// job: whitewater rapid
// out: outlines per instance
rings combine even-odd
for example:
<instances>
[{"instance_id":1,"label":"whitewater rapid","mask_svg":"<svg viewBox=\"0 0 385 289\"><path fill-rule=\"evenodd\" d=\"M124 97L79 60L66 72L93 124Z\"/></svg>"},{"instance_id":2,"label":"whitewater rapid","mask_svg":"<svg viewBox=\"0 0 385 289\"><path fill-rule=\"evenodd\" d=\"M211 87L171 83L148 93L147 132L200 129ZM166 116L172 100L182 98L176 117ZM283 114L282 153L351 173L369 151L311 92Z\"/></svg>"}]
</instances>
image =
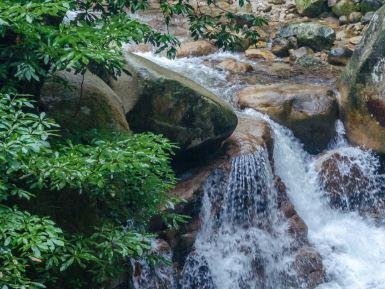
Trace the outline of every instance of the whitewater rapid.
<instances>
[{"instance_id":1,"label":"whitewater rapid","mask_svg":"<svg viewBox=\"0 0 385 289\"><path fill-rule=\"evenodd\" d=\"M308 238L322 256L327 275L327 282L318 286L317 289L385 289L385 228L375 223L369 218L364 218L356 212L349 212L331 208L321 185L319 176L315 169L317 158L304 151L302 145L293 135L290 130L276 123L267 116L250 109L243 112L269 122L273 132L274 142L274 173L280 176L286 185L288 194L298 213L304 220L308 227ZM198 58L170 60L147 53L141 55L159 64L176 71L188 77L227 100L231 100L233 93L244 85L241 83L229 83L227 79L228 73L208 67L203 62L208 58ZM378 189L382 189L384 177L378 174L379 162L378 157L371 152L351 145L345 140L343 127L339 121L337 125L338 136L331 144L327 151L335 151L347 156L354 158L365 173L365 177L379 182ZM209 56L218 60L231 56L231 57L243 60L240 55L230 55L223 52ZM243 270L235 267L234 270Z\"/></svg>"}]
</instances>

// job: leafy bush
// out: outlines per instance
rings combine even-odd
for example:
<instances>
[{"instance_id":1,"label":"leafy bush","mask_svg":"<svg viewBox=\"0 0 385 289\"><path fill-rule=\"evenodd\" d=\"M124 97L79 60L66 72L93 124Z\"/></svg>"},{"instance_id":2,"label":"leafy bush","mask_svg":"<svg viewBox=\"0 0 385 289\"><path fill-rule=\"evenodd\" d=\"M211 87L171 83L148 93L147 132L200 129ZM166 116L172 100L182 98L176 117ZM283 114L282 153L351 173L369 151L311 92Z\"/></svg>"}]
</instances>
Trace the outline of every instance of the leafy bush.
<instances>
[{"instance_id":1,"label":"leafy bush","mask_svg":"<svg viewBox=\"0 0 385 289\"><path fill-rule=\"evenodd\" d=\"M146 232L148 222L152 216L159 214L171 223L177 221L183 221L183 217L171 214L164 210L178 202L168 194L175 182L175 177L169 165L170 156L174 147L164 138L151 134L130 135L116 134L95 138L88 143L74 144L69 141L52 143L50 139L54 137L56 125L43 114L36 114L27 111L35 108L27 99L3 93L0 99L0 252L0 288L42 288L45 284L55 285L60 284L61 288L103 288L113 278L126 271L128 258L140 258L150 254L150 240L154 237ZM25 208L37 212L46 212L44 203L39 201L48 194L55 198L87 198L86 206L79 210L88 211L98 218L93 222L66 215L66 221L54 211L70 210L62 201L56 204L53 211L48 211L58 224L62 224L62 229L49 218L29 213ZM86 223L82 226L66 226L72 222ZM64 277L71 273L71 277Z\"/></svg>"}]
</instances>

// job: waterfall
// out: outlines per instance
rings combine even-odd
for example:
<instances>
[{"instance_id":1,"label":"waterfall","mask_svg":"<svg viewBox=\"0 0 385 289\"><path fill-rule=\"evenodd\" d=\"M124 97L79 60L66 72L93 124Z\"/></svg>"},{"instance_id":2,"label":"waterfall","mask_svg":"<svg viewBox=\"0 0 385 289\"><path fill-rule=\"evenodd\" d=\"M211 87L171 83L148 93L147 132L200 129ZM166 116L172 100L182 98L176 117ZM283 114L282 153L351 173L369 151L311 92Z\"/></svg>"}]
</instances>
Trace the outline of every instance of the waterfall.
<instances>
[{"instance_id":1,"label":"waterfall","mask_svg":"<svg viewBox=\"0 0 385 289\"><path fill-rule=\"evenodd\" d=\"M287 192L296 209L308 226L309 240L313 242L323 258L324 265L327 271L329 282L320 287L327 289L349 289L353 288L372 289L385 289L385 228L377 225L372 221L359 215L356 211L347 212L331 208L325 198L326 193L322 188L318 175L314 168L315 158L307 154L302 148L301 144L295 139L290 131L274 122L264 115L248 110L247 113L268 120L274 132L274 165L276 172L282 179L287 187ZM344 131L340 129L339 141L335 142L336 146L334 149L344 154L355 156L369 179L377 186L382 186L384 177L378 174L378 158L372 153L356 147L349 146L346 141L341 141ZM343 183L340 187L343 191Z\"/></svg>"},{"instance_id":2,"label":"waterfall","mask_svg":"<svg viewBox=\"0 0 385 289\"><path fill-rule=\"evenodd\" d=\"M349 145L342 122L338 121L336 125L337 136L321 156L313 156L304 151L302 144L295 138L290 130L274 122L267 116L250 109L243 112L266 121L270 124L274 137L273 168L270 167L266 151L261 149L252 154L235 157L231 163L231 169L228 174L218 171L209 177L204 186L201 216L202 224L193 249L187 258L178 281L180 289L279 289L300 288L307 287L300 282L292 265L296 246L295 241L288 233L287 222L277 209L277 192L274 186L274 174L280 176L286 187L287 193L297 212L304 220L308 227L308 239L321 255L327 277L325 283L318 285L317 289L385 289L385 226L373 217L371 209L382 206L385 179L379 172L379 158L370 151ZM207 67L203 62L209 58L220 60L229 55L220 53L204 58L181 59L172 61L148 54L142 55L164 66L188 76L230 102L234 92L244 85L240 82L228 82L227 73ZM332 172L325 178L319 170L332 158ZM231 54L232 59L241 57ZM135 287L141 289L151 287Z\"/></svg>"},{"instance_id":3,"label":"waterfall","mask_svg":"<svg viewBox=\"0 0 385 289\"><path fill-rule=\"evenodd\" d=\"M195 248L188 257L182 273L181 288L186 289L194 288L199 289L249 289L266 288L277 289L290 287L289 280L296 274L290 266L293 260L291 247L294 240L287 234L287 224L279 213L277 206L277 192L274 186L274 180L266 151L262 148L254 153L236 157L232 160L231 169L227 182L223 179L223 174L216 173L205 183L202 213L203 224L195 243Z\"/></svg>"}]
</instances>

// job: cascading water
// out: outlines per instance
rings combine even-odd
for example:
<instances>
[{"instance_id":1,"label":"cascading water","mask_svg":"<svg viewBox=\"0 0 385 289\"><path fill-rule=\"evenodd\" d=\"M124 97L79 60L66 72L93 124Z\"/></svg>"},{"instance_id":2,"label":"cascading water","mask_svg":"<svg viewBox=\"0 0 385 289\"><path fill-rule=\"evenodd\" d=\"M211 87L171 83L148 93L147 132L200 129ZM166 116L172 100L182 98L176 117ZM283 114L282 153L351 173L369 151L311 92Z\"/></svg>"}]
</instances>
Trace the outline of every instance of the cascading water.
<instances>
[{"instance_id":1,"label":"cascading water","mask_svg":"<svg viewBox=\"0 0 385 289\"><path fill-rule=\"evenodd\" d=\"M264 115L248 109L246 114L261 118L269 123L272 129L274 138L274 173L280 176L286 185L288 194L298 213L304 220L308 227L308 238L322 256L327 276L327 282L318 286L318 289L385 289L385 227L368 215L368 208L379 206L385 182L383 176L378 174L379 160L372 152L350 146L344 137L343 123L337 122L338 135L323 156L312 156L304 151L299 141L295 139L291 131L276 123ZM293 258L289 252L293 241L287 233L287 225L278 214L274 200L277 192L272 187L273 176L263 151L258 151L254 154L237 157L232 162L232 168L226 183L222 174L215 174L206 182L202 211L203 224L195 243L195 248L187 258L180 282L182 289L241 289L268 288L287 289L293 285L288 281L295 275L290 266ZM205 66L202 59L183 59L172 61L148 55L143 55L158 63L186 75L225 99L230 101L242 83L228 83L225 73ZM332 173L327 179L323 179L319 169L324 157L337 154ZM338 177L333 184L333 193L337 194L341 203L331 204L330 191L327 182L333 180L330 176L334 173L341 174L341 180L347 180L338 184ZM210 57L221 59L226 55L216 54ZM342 198L353 191L352 198ZM367 206L361 207L361 201L366 201ZM231 55L234 59L239 56Z\"/></svg>"},{"instance_id":2,"label":"cascading water","mask_svg":"<svg viewBox=\"0 0 385 289\"><path fill-rule=\"evenodd\" d=\"M315 169L316 159L307 154L302 148L301 144L295 139L290 131L272 121L267 117L250 110L246 112L269 121L274 133L274 164L276 172L286 184L288 194L296 209L309 227L309 238L315 245L322 256L327 273L330 282L321 285L322 288L338 288L349 289L353 288L372 289L385 289L385 227L377 226L369 219L362 217L356 211L346 212L331 208L325 197L327 193L322 189L319 176ZM369 190L377 189L381 190L383 183L383 176L377 174L378 160L372 153L356 147L349 146L346 141L338 141L335 150L355 158L365 173L366 177L379 187L370 187ZM340 190L344 190L343 183Z\"/></svg>"},{"instance_id":3,"label":"cascading water","mask_svg":"<svg viewBox=\"0 0 385 289\"><path fill-rule=\"evenodd\" d=\"M275 289L291 287L290 281L295 278L293 263L292 248L294 241L287 233L287 224L277 208L277 192L274 186L274 180L266 151L262 148L252 154L238 156L232 160L231 171L228 179L225 183L223 174L217 173L211 176L204 186L204 195L202 211L202 217L203 224L195 242L195 248L187 258L182 274L181 283L181 289L247 289L268 288Z\"/></svg>"}]
</instances>

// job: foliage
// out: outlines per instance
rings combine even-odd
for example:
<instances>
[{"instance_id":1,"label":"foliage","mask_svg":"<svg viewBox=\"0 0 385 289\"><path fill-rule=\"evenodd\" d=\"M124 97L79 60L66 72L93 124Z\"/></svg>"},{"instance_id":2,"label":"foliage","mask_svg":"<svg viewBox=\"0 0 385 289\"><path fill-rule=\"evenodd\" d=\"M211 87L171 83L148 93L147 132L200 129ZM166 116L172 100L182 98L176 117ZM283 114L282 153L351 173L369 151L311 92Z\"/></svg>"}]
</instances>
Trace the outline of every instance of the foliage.
<instances>
[{"instance_id":1,"label":"foliage","mask_svg":"<svg viewBox=\"0 0 385 289\"><path fill-rule=\"evenodd\" d=\"M127 269L127 258L140 258L150 254L150 241L154 236L145 233L148 221L152 216L160 214L171 218L169 222L183 221L183 217L171 214L163 209L175 204L176 200L170 197L168 193L176 181L169 165L169 158L174 147L162 137L151 134L144 134L131 136L122 134L101 136L86 143L58 142L49 141L55 134L56 125L43 114L36 114L27 111L33 109L33 104L24 98L2 93L0 100L0 172L1 176L0 207L0 288L40 288L48 284L66 281L62 288L103 288L109 280ZM46 194L86 197L93 214L99 217L96 222L87 224L87 230L68 229L60 218L55 221L64 224L62 229L49 218L32 214L22 209L25 205L38 212L43 209L30 205L32 200L26 202L21 201ZM68 270L72 274L74 270L83 272L76 278L63 278ZM11 209L7 204L19 204ZM38 207L45 205L39 203Z\"/></svg>"},{"instance_id":2,"label":"foliage","mask_svg":"<svg viewBox=\"0 0 385 289\"><path fill-rule=\"evenodd\" d=\"M84 73L86 69L95 65L112 74L119 73L123 66L122 45L128 42L143 43L149 43L158 48L158 52L165 50L171 58L175 55L178 40L170 34L157 32L149 26L131 18L127 14L127 10L132 13L149 8L148 0L81 0L0 0L0 86L4 92L14 87L21 89L24 80L38 82L49 76L49 72L66 69L73 69L77 72ZM255 43L258 34L253 27L265 24L266 20L249 14L235 13L230 10L223 9L215 0L207 0L205 7L198 0L194 5L187 0L159 1L167 26L173 17L180 15L187 17L189 21L191 34L195 39L202 38L207 38L216 42L219 47L232 50L239 48L242 44L245 38ZM73 20L67 15L71 11L79 11ZM239 0L240 7L245 4L244 0ZM212 13L213 8L216 12Z\"/></svg>"}]
</instances>

